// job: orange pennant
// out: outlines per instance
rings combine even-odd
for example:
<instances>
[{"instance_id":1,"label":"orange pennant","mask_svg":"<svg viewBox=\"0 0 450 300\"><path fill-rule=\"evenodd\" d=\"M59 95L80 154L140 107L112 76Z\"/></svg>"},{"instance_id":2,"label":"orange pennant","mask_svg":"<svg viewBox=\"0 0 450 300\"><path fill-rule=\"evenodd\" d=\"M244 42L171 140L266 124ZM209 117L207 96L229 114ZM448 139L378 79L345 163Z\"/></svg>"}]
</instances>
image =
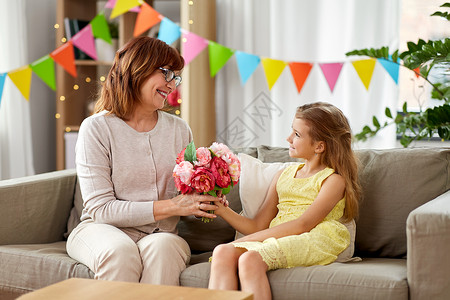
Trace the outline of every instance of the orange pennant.
<instances>
[{"instance_id":1,"label":"orange pennant","mask_svg":"<svg viewBox=\"0 0 450 300\"><path fill-rule=\"evenodd\" d=\"M135 38L136 37L140 35L150 28L161 22L161 15L149 5L145 2L143 2L143 3L140 8L141 8L136 20L133 34Z\"/></svg>"},{"instance_id":2,"label":"orange pennant","mask_svg":"<svg viewBox=\"0 0 450 300\"><path fill-rule=\"evenodd\" d=\"M77 77L77 73L75 64L74 51L73 45L71 40L69 40L69 41L56 49L52 52L51 51L50 55L53 59L53 60L63 67L66 71L74 77Z\"/></svg>"},{"instance_id":3,"label":"orange pennant","mask_svg":"<svg viewBox=\"0 0 450 300\"><path fill-rule=\"evenodd\" d=\"M290 64L289 62L289 67L298 91L298 93L300 93L305 82L308 77L311 70L314 64L308 63L291 62Z\"/></svg>"},{"instance_id":4,"label":"orange pennant","mask_svg":"<svg viewBox=\"0 0 450 300\"><path fill-rule=\"evenodd\" d=\"M420 67L418 67L413 70L415 74L416 78L419 78L420 74Z\"/></svg>"}]
</instances>

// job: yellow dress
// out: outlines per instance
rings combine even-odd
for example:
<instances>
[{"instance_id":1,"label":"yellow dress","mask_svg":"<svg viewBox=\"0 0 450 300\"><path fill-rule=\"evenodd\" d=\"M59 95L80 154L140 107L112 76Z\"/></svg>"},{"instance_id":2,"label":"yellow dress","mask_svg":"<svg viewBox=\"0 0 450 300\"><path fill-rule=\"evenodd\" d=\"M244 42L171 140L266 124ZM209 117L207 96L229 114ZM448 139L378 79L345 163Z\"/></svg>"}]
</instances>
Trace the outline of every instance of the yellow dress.
<instances>
[{"instance_id":1,"label":"yellow dress","mask_svg":"<svg viewBox=\"0 0 450 300\"><path fill-rule=\"evenodd\" d=\"M235 247L243 248L256 251L260 254L270 270L282 268L290 268L298 266L325 265L334 262L339 254L349 246L350 242L350 235L346 227L338 221L343 215L345 204L345 196L336 205L323 221L310 231L299 235L286 236L281 238L269 238L261 242L232 242ZM288 166L280 176L276 186L279 199L278 209L278 213L271 222L269 227L273 227L278 225L295 219L302 215L305 211L312 203L317 196L324 180L335 171L330 168L326 168L312 176L307 178L295 178L297 171L302 168L304 164Z\"/></svg>"}]
</instances>

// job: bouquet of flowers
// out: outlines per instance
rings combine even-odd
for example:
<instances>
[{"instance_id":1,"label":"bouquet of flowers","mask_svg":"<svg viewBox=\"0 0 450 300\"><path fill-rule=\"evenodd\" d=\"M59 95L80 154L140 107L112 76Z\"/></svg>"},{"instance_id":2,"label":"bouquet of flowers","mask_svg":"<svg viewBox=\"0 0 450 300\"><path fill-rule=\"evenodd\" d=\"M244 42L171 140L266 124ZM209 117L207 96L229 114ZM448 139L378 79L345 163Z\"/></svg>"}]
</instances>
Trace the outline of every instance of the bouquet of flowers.
<instances>
[{"instance_id":1,"label":"bouquet of flowers","mask_svg":"<svg viewBox=\"0 0 450 300\"><path fill-rule=\"evenodd\" d=\"M240 162L236 155L224 144L214 142L209 148L203 147L195 148L194 142L191 142L184 150L180 152L176 160L176 165L173 171L173 176L177 190L183 194L187 194L195 192L215 196L224 195L228 194L233 186L238 182L240 174ZM212 219L206 218L202 218L203 222L208 222Z\"/></svg>"}]
</instances>

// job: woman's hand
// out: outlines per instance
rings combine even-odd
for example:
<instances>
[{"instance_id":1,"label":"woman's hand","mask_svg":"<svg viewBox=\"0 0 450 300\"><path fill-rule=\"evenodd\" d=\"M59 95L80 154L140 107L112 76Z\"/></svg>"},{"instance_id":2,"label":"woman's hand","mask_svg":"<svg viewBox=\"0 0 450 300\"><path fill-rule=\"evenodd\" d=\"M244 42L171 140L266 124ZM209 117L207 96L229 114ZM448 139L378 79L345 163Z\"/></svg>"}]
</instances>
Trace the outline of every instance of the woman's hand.
<instances>
[{"instance_id":1,"label":"woman's hand","mask_svg":"<svg viewBox=\"0 0 450 300\"><path fill-rule=\"evenodd\" d=\"M216 218L215 214L208 213L208 211L214 211L219 208L217 204L223 202L227 203L226 198L224 199L220 197L215 197L208 195L202 195L194 193L192 194L181 194L171 199L173 203L178 209L180 213L179 215L182 216L192 215L200 217Z\"/></svg>"}]
</instances>

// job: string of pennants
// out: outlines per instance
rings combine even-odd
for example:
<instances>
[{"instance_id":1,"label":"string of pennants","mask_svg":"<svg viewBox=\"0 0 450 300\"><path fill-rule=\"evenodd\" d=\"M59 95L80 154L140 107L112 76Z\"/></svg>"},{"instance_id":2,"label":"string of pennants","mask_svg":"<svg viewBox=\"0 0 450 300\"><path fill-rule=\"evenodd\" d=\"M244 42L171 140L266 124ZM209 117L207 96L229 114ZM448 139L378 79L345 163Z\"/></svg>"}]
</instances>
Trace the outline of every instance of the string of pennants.
<instances>
[{"instance_id":1,"label":"string of pennants","mask_svg":"<svg viewBox=\"0 0 450 300\"><path fill-rule=\"evenodd\" d=\"M160 25L158 34L158 38L170 45L181 38L181 51L187 65L208 47L211 78L215 76L233 55L236 59L242 86L244 85L254 72L260 63L262 64L269 89L270 91L284 70L288 65L299 94L314 64L307 62L287 62L282 60L263 57L229 48L218 43L206 39L182 28L158 12L149 5L141 0L109 0L104 8L112 8L111 19L130 11L138 13L134 29L133 35L138 36L158 24ZM95 17L81 30L65 43L53 51L28 65L0 74L0 106L6 76L8 76L27 101L29 101L32 71L52 89L56 90L55 77L55 62L73 77L78 77L75 62L74 47L78 48L93 59L97 61L97 54L95 46L95 39L100 38L111 45L111 37L106 19L102 11ZM390 60L369 58L351 62L367 91L368 90L376 62L380 63L398 85L399 64ZM333 91L343 66L344 62L318 63L331 91Z\"/></svg>"}]
</instances>

